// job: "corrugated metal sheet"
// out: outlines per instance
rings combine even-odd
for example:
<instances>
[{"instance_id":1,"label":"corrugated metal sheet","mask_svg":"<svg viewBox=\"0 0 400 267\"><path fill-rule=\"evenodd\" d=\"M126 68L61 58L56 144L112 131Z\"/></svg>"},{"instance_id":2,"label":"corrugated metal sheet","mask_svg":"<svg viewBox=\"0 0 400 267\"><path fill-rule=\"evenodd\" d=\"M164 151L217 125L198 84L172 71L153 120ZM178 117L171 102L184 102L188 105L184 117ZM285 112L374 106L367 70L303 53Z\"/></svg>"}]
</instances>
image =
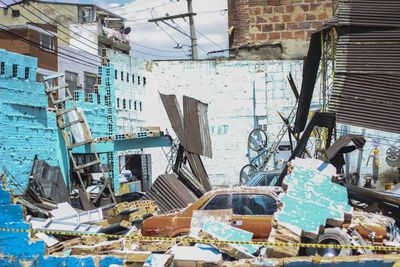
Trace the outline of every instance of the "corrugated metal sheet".
<instances>
[{"instance_id":1,"label":"corrugated metal sheet","mask_svg":"<svg viewBox=\"0 0 400 267\"><path fill-rule=\"evenodd\" d=\"M339 3L339 8L338 19L339 25L366 26L376 26L397 27L400 23L400 8L399 1L395 0L341 0Z\"/></svg>"},{"instance_id":2,"label":"corrugated metal sheet","mask_svg":"<svg viewBox=\"0 0 400 267\"><path fill-rule=\"evenodd\" d=\"M195 202L198 198L180 181L178 179L177 175L173 174L165 174L159 176L155 181L150 189L142 199L147 199L154 200L157 204L162 212L167 212L172 210L185 208L189 203Z\"/></svg>"},{"instance_id":3,"label":"corrugated metal sheet","mask_svg":"<svg viewBox=\"0 0 400 267\"><path fill-rule=\"evenodd\" d=\"M185 137L183 125L183 117L179 104L175 95L169 95L161 94L160 92L160 97L162 101L166 111L172 127L176 134L181 144L181 145L185 147Z\"/></svg>"},{"instance_id":4,"label":"corrugated metal sheet","mask_svg":"<svg viewBox=\"0 0 400 267\"><path fill-rule=\"evenodd\" d=\"M338 32L339 36L336 54L336 68L334 86L330 104L331 109L337 113L337 121L342 123L391 132L400 132L400 92L399 88L400 80L400 1L385 1L355 0L351 1L341 0L338 16L339 20Z\"/></svg>"},{"instance_id":5,"label":"corrugated metal sheet","mask_svg":"<svg viewBox=\"0 0 400 267\"><path fill-rule=\"evenodd\" d=\"M212 188L209 178L202 161L199 155L194 153L186 152L185 154L188 160L191 169L193 173L199 180L205 191L210 191Z\"/></svg>"},{"instance_id":6,"label":"corrugated metal sheet","mask_svg":"<svg viewBox=\"0 0 400 267\"><path fill-rule=\"evenodd\" d=\"M207 112L208 105L197 100L186 96L183 96L184 129L186 142L186 149L191 152L199 155L203 155L211 158L212 156L211 140L210 136L208 123Z\"/></svg>"}]
</instances>

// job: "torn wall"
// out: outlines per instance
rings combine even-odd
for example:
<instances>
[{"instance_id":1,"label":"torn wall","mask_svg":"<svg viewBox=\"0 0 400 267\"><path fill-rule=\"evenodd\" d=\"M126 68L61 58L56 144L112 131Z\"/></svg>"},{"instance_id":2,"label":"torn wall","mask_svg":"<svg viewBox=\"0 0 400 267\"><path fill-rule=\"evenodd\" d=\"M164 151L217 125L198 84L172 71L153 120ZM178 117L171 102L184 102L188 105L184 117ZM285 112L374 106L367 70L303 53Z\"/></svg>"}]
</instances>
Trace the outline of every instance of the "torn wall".
<instances>
[{"instance_id":1,"label":"torn wall","mask_svg":"<svg viewBox=\"0 0 400 267\"><path fill-rule=\"evenodd\" d=\"M62 138L58 131L55 120L55 114L47 111L47 97L44 90L44 84L36 82L37 59L35 58L8 52L0 48L0 61L4 66L4 74L0 74L0 148L1 152L0 161L0 170L5 167L17 180L24 187L26 186L35 155L54 166L60 166L65 178L67 164L67 156L61 152L62 150L60 142ZM13 72L13 67L17 69Z\"/></svg>"}]
</instances>

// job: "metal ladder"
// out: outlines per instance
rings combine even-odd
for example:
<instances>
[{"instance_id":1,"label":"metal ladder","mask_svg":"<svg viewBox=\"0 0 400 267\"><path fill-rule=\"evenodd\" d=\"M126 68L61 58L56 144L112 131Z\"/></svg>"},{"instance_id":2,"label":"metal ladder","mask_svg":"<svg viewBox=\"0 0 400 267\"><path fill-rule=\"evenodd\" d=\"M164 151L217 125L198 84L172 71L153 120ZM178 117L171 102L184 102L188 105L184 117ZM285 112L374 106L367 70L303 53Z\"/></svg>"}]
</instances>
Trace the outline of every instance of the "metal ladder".
<instances>
[{"instance_id":1,"label":"metal ladder","mask_svg":"<svg viewBox=\"0 0 400 267\"><path fill-rule=\"evenodd\" d=\"M102 174L103 182L104 183L99 193L94 202L95 203L106 188L109 189L113 201L116 202L108 179L107 179L99 157L95 149L95 143L91 135L90 129L80 110L77 107L74 98L69 89L67 84L64 79L58 79L64 77L64 73L56 73L58 74L51 75L44 78L45 84L45 93L49 96L56 114L57 125L61 132L65 141L68 151L69 156L73 164L73 169L77 176L81 187L84 191L86 188L82 178L81 172L88 167L98 166ZM77 147L82 146L90 143L92 153L94 156L95 160L78 165L74 157L72 150ZM61 90L65 90L65 96L62 98L55 98L56 94L59 97ZM59 82L63 81L61 85L53 86L51 82L51 81L55 80ZM72 129L75 125L75 137ZM82 135L78 136L79 129ZM74 140L79 139L79 142Z\"/></svg>"},{"instance_id":2,"label":"metal ladder","mask_svg":"<svg viewBox=\"0 0 400 267\"><path fill-rule=\"evenodd\" d=\"M284 135L287 133L288 129L287 124L283 124L280 130L269 147L265 153L267 154L264 159L264 161L259 170L264 170L270 159L275 152ZM296 113L295 113L297 105L294 105L294 106L286 119L288 121L289 125L292 123L295 118Z\"/></svg>"}]
</instances>

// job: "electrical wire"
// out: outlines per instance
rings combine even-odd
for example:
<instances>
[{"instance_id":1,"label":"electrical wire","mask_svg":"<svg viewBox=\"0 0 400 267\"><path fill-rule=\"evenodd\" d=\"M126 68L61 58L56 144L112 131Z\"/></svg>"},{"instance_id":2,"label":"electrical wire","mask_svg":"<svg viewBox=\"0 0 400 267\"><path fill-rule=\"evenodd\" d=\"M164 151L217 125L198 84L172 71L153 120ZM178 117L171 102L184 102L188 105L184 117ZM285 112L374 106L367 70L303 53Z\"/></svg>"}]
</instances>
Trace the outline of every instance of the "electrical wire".
<instances>
[{"instance_id":1,"label":"electrical wire","mask_svg":"<svg viewBox=\"0 0 400 267\"><path fill-rule=\"evenodd\" d=\"M156 57L169 58L171 57L167 56L154 54L132 49L135 53L136 52ZM40 11L28 3L31 6L38 11L43 14L48 18L53 21L57 24L62 26L67 29L66 27L61 24ZM46 31L50 34L53 34L48 31L28 18L22 15L20 16L22 16L29 21L34 24L38 27ZM48 22L41 18L36 14L27 9L28 8L22 7L25 9L30 13L36 17L47 23ZM96 51L97 49L97 44L92 41L73 31L70 31L73 33L83 38L96 45ZM74 37L67 33L58 29L61 32L65 34L69 37L76 40ZM86 52L88 52L78 47L70 44L70 46L75 47L79 50ZM67 41L59 37L57 38L59 39L67 43L69 43ZM100 59L101 59L101 57L97 55L92 55L94 56ZM88 45L79 40L77 40L81 43L85 45ZM83 56L85 58L90 60L92 59ZM1 3L6 4L1 0L0 0ZM13 2L17 3L19 3L13 0L12 0ZM82 56L80 53L76 55ZM11 10L13 10L12 7Z\"/></svg>"},{"instance_id":2,"label":"electrical wire","mask_svg":"<svg viewBox=\"0 0 400 267\"><path fill-rule=\"evenodd\" d=\"M162 52L177 53L177 51L167 50L165 50L154 48L147 46L134 42L130 42L138 46L149 49L160 51ZM55 13L60 15L70 21L74 23L76 23L75 21L54 9L50 7L51 6L45 4L46 7L54 11ZM99 33L97 33L92 30L87 28L82 25L81 26L82 28L91 33L96 35ZM70 30L73 33L78 35L82 37L82 36ZM140 51L139 51L137 52L144 53ZM156 56L161 56L159 55L153 55ZM72 11L71 14L73 14ZM132 49L132 50L136 51L133 49ZM67 8L66 10L68 10Z\"/></svg>"}]
</instances>

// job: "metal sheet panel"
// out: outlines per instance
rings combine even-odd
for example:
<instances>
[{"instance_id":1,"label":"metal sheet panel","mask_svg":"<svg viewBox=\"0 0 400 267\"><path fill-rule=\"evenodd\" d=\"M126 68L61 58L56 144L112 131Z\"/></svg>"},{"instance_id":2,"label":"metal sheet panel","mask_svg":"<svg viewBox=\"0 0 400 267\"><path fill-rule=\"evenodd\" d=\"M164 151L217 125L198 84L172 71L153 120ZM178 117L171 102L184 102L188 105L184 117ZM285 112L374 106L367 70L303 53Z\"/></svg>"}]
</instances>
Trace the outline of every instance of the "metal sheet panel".
<instances>
[{"instance_id":1,"label":"metal sheet panel","mask_svg":"<svg viewBox=\"0 0 400 267\"><path fill-rule=\"evenodd\" d=\"M363 0L341 0L339 7L338 19L339 23L338 33L339 37L336 54L336 68L334 84L330 104L330 108L337 113L337 121L342 123L379 130L400 133L400 91L398 87L400 83L400 1L393 1L383 0L379 1Z\"/></svg>"},{"instance_id":2,"label":"metal sheet panel","mask_svg":"<svg viewBox=\"0 0 400 267\"><path fill-rule=\"evenodd\" d=\"M400 24L400 2L391 0L341 0L339 3L339 8L338 17L339 25L367 26L375 26L398 27Z\"/></svg>"},{"instance_id":3,"label":"metal sheet panel","mask_svg":"<svg viewBox=\"0 0 400 267\"><path fill-rule=\"evenodd\" d=\"M181 145L185 147L185 137L183 125L183 117L179 104L175 95L169 95L161 94L160 92L160 97L162 101L166 111L172 127L176 134L181 144Z\"/></svg>"},{"instance_id":4,"label":"metal sheet panel","mask_svg":"<svg viewBox=\"0 0 400 267\"><path fill-rule=\"evenodd\" d=\"M165 174L159 176L155 181L150 189L142 199L148 199L156 201L157 204L161 211L162 212L167 212L172 210L185 208L189 203L194 203L198 199L183 183L179 181L177 175L173 174Z\"/></svg>"},{"instance_id":5,"label":"metal sheet panel","mask_svg":"<svg viewBox=\"0 0 400 267\"><path fill-rule=\"evenodd\" d=\"M211 138L210 137L208 122L207 111L208 105L197 100L183 95L184 130L185 134L185 140L187 140L185 148L189 151L196 154L206 156L212 158Z\"/></svg>"}]
</instances>

